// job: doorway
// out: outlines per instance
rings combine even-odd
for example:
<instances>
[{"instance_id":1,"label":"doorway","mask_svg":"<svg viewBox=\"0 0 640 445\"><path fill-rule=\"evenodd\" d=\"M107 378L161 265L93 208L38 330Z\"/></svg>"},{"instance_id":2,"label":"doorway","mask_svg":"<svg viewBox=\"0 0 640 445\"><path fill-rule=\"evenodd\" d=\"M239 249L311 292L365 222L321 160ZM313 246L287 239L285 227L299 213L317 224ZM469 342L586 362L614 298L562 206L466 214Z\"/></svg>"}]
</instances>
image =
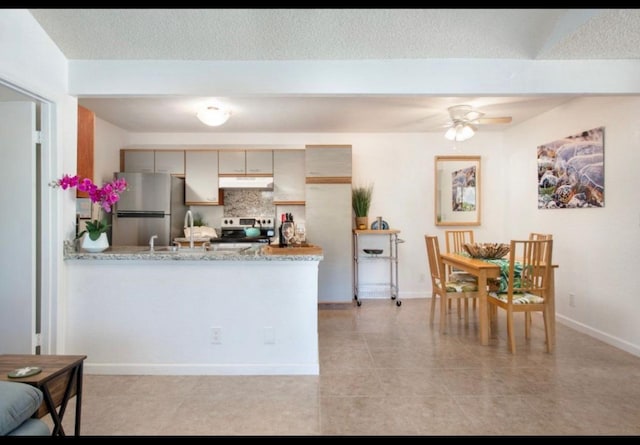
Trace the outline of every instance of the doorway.
<instances>
[{"instance_id":1,"label":"doorway","mask_svg":"<svg viewBox=\"0 0 640 445\"><path fill-rule=\"evenodd\" d=\"M51 135L51 103L0 79L0 149L6 162L0 165L4 186L0 192L0 203L3 209L1 238L3 247L0 252L3 267L0 271L3 297L0 301L0 353L36 354L41 353L51 353L52 337L52 303L56 294L57 278L52 272L55 261L52 253L50 232L53 226L51 194L48 190L48 179L52 170Z\"/></svg>"}]
</instances>

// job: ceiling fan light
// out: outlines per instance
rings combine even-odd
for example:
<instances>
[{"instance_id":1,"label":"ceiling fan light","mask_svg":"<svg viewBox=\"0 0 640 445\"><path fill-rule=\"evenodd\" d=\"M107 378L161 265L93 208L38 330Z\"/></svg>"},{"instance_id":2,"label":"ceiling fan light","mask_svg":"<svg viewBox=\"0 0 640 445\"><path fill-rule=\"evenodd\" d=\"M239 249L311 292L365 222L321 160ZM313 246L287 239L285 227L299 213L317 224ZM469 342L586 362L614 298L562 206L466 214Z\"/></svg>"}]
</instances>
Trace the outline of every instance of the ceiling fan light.
<instances>
[{"instance_id":1,"label":"ceiling fan light","mask_svg":"<svg viewBox=\"0 0 640 445\"><path fill-rule=\"evenodd\" d=\"M459 132L461 140L466 140L472 137L475 133L477 129L473 126L469 124L464 124L466 125L463 125Z\"/></svg>"},{"instance_id":2,"label":"ceiling fan light","mask_svg":"<svg viewBox=\"0 0 640 445\"><path fill-rule=\"evenodd\" d=\"M445 138L449 140L459 142L464 141L470 138L474 135L477 130L475 126L469 124L463 123L457 123L457 124L449 128L445 134Z\"/></svg>"},{"instance_id":3,"label":"ceiling fan light","mask_svg":"<svg viewBox=\"0 0 640 445\"><path fill-rule=\"evenodd\" d=\"M447 130L445 134L445 138L452 141L456 139L456 128L452 126Z\"/></svg>"},{"instance_id":4,"label":"ceiling fan light","mask_svg":"<svg viewBox=\"0 0 640 445\"><path fill-rule=\"evenodd\" d=\"M200 110L196 114L196 115L200 121L209 126L219 126L225 123L229 118L231 114L230 111L221 109L214 106L208 106Z\"/></svg>"}]
</instances>

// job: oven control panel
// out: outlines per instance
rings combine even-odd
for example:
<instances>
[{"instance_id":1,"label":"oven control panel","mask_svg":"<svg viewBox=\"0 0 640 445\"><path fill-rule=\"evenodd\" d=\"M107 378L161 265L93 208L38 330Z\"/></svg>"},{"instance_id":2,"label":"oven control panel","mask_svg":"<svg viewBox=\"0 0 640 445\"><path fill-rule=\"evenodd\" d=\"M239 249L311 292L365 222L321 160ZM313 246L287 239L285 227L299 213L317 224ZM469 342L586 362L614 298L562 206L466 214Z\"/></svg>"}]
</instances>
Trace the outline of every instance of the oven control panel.
<instances>
[{"instance_id":1,"label":"oven control panel","mask_svg":"<svg viewBox=\"0 0 640 445\"><path fill-rule=\"evenodd\" d=\"M270 228L274 228L274 221L272 217L260 217L257 216L253 217L223 217L221 223L221 228L235 228L256 227L266 229Z\"/></svg>"}]
</instances>

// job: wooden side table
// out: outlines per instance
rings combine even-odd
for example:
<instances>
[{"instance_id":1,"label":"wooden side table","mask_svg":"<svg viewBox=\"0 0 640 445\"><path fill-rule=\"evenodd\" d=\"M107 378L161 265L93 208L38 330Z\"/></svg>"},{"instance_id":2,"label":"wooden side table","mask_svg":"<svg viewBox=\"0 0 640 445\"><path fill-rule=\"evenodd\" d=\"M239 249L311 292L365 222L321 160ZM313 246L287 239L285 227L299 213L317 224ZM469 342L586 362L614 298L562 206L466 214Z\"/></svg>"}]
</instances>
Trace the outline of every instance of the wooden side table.
<instances>
[{"instance_id":1,"label":"wooden side table","mask_svg":"<svg viewBox=\"0 0 640 445\"><path fill-rule=\"evenodd\" d=\"M0 355L0 380L27 383L41 390L44 396L44 402L33 416L40 418L50 413L54 426L51 436L65 436L62 421L69 399L75 395L76 399L75 426L75 435L80 436L83 370L83 363L86 358L85 355L76 356L66 355ZM32 376L17 378L10 378L7 374L16 369L29 366L36 366L42 368L41 372Z\"/></svg>"}]
</instances>

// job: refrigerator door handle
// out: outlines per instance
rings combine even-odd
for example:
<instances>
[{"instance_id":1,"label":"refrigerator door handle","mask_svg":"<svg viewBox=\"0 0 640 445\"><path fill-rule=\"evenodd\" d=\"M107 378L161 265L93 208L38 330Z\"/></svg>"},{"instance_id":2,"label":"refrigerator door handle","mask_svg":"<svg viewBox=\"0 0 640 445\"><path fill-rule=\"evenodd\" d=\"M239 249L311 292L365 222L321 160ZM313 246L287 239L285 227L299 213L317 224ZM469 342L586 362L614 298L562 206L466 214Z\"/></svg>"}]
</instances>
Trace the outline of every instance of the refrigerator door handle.
<instances>
[{"instance_id":1,"label":"refrigerator door handle","mask_svg":"<svg viewBox=\"0 0 640 445\"><path fill-rule=\"evenodd\" d=\"M167 215L162 211L117 211L116 214L118 218L163 218Z\"/></svg>"}]
</instances>

